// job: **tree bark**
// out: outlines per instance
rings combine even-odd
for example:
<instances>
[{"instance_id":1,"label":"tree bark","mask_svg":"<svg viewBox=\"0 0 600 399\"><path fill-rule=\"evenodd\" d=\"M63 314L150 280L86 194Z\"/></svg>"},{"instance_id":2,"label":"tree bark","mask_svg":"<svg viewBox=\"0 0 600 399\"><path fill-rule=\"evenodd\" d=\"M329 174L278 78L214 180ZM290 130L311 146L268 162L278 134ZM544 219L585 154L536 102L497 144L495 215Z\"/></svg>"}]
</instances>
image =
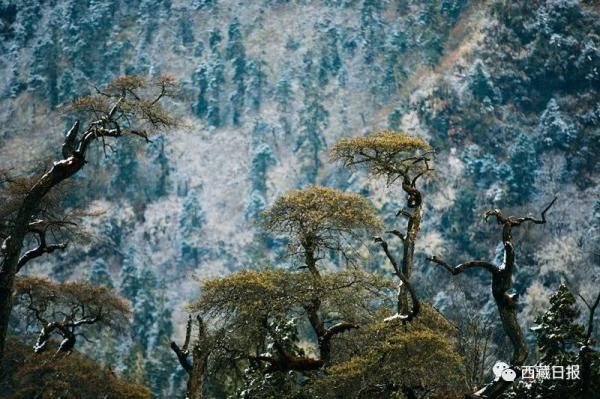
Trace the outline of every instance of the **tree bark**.
<instances>
[{"instance_id":1,"label":"tree bark","mask_svg":"<svg viewBox=\"0 0 600 399\"><path fill-rule=\"evenodd\" d=\"M402 275L406 281L402 281L398 294L398 307L397 311L399 315L405 315L411 313L409 302L409 297L415 296L409 290L411 284L407 284L411 277L414 263L414 254L416 241L419 233L422 219L422 194L416 187L416 181L420 175L411 180L408 175L403 175L402 189L407 195L407 207L413 210L409 212L403 209L399 211L397 215L402 215L408 219L405 236L396 230L394 234L401 238L403 245L403 256L400 268L400 273L396 271L397 276Z\"/></svg>"},{"instance_id":2,"label":"tree bark","mask_svg":"<svg viewBox=\"0 0 600 399\"><path fill-rule=\"evenodd\" d=\"M82 153L77 156L72 155L66 159L56 162L38 181L30 190L25 197L15 220L15 226L10 235L4 242L3 247L4 257L0 272L0 362L3 356L9 320L12 309L12 299L16 274L19 268L19 262L24 240L29 231L28 227L32 218L38 210L38 206L45 196L52 188L73 175L79 171L85 163Z\"/></svg>"},{"instance_id":3,"label":"tree bark","mask_svg":"<svg viewBox=\"0 0 600 399\"><path fill-rule=\"evenodd\" d=\"M515 265L515 256L512 235L512 228L527 222L537 224L546 224L545 214L555 202L555 198L541 213L541 219L536 219L532 217L523 217L519 218L511 216L505 217L499 209L490 210L485 213L485 221L491 216L495 217L498 224L502 226L502 241L504 249L504 263L498 266L484 261L471 261L453 267L435 255L427 259L441 265L454 275L458 274L470 268L482 267L492 274L492 293L498 309L503 328L513 347L513 353L510 366L520 375L519 367L522 366L528 355L528 348L518 321L516 309L518 299L518 295L512 291L513 277ZM498 398L511 384L500 379L490 383L480 390L472 394L468 394L466 398Z\"/></svg>"},{"instance_id":4,"label":"tree bark","mask_svg":"<svg viewBox=\"0 0 600 399\"><path fill-rule=\"evenodd\" d=\"M319 350L320 354L320 358L314 362L310 362L310 367L317 366L317 369L329 361L331 356L331 339L336 335L352 329L359 328L354 324L346 322L342 322L334 325L330 328L326 328L324 323L319 314L321 303L320 296L316 295L312 298L310 303L304 306L310 323L317 337ZM305 253L305 263L313 278L313 284L317 287L321 282L321 277L316 265L317 260L315 253L314 245L308 239L303 246Z\"/></svg>"},{"instance_id":5,"label":"tree bark","mask_svg":"<svg viewBox=\"0 0 600 399\"><path fill-rule=\"evenodd\" d=\"M195 342L191 343L192 323L192 318L190 314L187 322L185 342L181 349L175 342L171 342L170 347L175 353L181 366L182 366L188 375L186 387L186 399L202 399L206 372L210 350L210 343L202 319L197 316L198 331L198 335ZM188 348L192 344L192 349L191 353L192 357L191 363L189 357L190 353Z\"/></svg>"}]
</instances>

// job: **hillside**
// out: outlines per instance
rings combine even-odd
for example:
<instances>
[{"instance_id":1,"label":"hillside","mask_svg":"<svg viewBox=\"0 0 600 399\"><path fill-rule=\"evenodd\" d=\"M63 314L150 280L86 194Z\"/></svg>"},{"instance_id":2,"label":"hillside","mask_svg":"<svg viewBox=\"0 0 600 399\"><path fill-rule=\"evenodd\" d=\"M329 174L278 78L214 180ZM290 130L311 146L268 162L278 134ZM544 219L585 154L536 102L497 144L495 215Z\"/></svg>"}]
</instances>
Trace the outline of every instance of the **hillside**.
<instances>
[{"instance_id":1,"label":"hillside","mask_svg":"<svg viewBox=\"0 0 600 399\"><path fill-rule=\"evenodd\" d=\"M101 214L84 220L87 238L63 251L40 259L26 269L28 274L43 274L61 281L92 278L94 273L108 275L113 285L131 301L138 327L114 349L87 343L103 363L120 353L125 360L112 367L147 383L157 397L168 397L182 388L182 372L173 373L176 362L167 342L184 334L187 303L199 295L198 280L271 263L298 263L297 259L283 257L287 242L278 236L266 236L257 229L256 216L286 190L317 184L364 194L378 209L391 230L396 222L394 215L405 199L401 189L372 179L361 171L351 172L330 160L328 149L339 139L384 129L400 130L427 139L436 151L435 171L425 182L423 237L417 248L416 285L430 303L456 323L467 308L490 315L492 325L499 325L486 275L451 277L424 259L435 253L459 261L478 258L497 261L502 255L499 230L481 217L487 209L500 208L514 215L538 215L555 196L559 197L543 226L529 226L515 233L518 265L514 284L523 301L518 313L526 330L562 280L586 298L592 297L600 279L600 166L600 9L592 2L569 0L483 2L464 0L322 0L318 1L146 0L115 2L107 0L0 0L0 168L27 175L59 152L66 129L71 126L66 104L120 74L173 75L183 86L181 95L167 105L182 123L175 131L162 134L147 145L134 139L121 140L105 153L98 147L67 198L67 206ZM365 243L366 267L390 272L376 246ZM507 345L501 331L494 336L499 353ZM342 266L342 260L333 258L330 265Z\"/></svg>"}]
</instances>

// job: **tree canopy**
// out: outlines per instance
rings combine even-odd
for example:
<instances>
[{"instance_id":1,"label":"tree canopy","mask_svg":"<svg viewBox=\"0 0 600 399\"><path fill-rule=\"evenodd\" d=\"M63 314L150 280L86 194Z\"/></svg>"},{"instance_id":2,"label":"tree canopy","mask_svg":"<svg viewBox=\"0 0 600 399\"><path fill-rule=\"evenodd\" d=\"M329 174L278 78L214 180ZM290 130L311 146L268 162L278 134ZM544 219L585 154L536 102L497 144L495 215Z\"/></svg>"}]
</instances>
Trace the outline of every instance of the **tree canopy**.
<instances>
[{"instance_id":1,"label":"tree canopy","mask_svg":"<svg viewBox=\"0 0 600 399\"><path fill-rule=\"evenodd\" d=\"M356 237L361 233L375 233L383 229L383 225L368 201L358 194L344 192L331 188L315 186L311 186L305 189L292 191L283 195L276 199L272 206L262 213L261 224L266 231L285 234L292 240L294 245L310 247L314 250L331 249L338 250L343 249L344 240L352 236Z\"/></svg>"},{"instance_id":2,"label":"tree canopy","mask_svg":"<svg viewBox=\"0 0 600 399\"><path fill-rule=\"evenodd\" d=\"M75 346L76 336L83 333L79 330L91 325L108 328L113 332L122 332L128 323L131 312L128 304L111 289L105 286L94 286L87 282L78 282L56 283L44 277L17 277L15 294L16 298L16 304L21 312L34 319L39 329L39 335L33 350L37 352L42 352L46 350L47 346L53 335L62 337L58 350L64 352L69 351Z\"/></svg>"},{"instance_id":3,"label":"tree canopy","mask_svg":"<svg viewBox=\"0 0 600 399\"><path fill-rule=\"evenodd\" d=\"M429 162L433 151L429 144L422 138L395 131L381 131L364 136L352 138L343 138L334 145L331 151L332 158L343 162L346 166L355 167L364 164L372 175L385 177L389 183L409 175L419 176L429 171Z\"/></svg>"},{"instance_id":4,"label":"tree canopy","mask_svg":"<svg viewBox=\"0 0 600 399\"><path fill-rule=\"evenodd\" d=\"M102 367L79 353L74 352L67 355L63 354L57 355L49 352L42 354L33 354L27 346L15 337L8 337L8 344L11 349L2 362L3 377L0 381L0 396L12 399L27 399L31 398L50 399L58 398L71 399L96 398L149 399L151 395L147 388L141 385L130 383L117 377L113 370Z\"/></svg>"}]
</instances>

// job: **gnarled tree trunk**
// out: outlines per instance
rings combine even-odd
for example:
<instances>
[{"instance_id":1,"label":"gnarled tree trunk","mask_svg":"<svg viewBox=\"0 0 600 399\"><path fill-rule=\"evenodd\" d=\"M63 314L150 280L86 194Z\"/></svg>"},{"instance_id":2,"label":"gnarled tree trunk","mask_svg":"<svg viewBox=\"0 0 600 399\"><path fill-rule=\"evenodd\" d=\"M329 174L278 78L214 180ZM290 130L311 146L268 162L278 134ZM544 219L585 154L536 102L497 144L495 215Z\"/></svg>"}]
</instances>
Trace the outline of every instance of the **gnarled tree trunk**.
<instances>
[{"instance_id":1,"label":"gnarled tree trunk","mask_svg":"<svg viewBox=\"0 0 600 399\"><path fill-rule=\"evenodd\" d=\"M517 376L521 375L518 367L522 366L528 355L527 345L522 331L518 322L516 308L518 300L518 294L512 292L513 276L515 265L515 258L512 234L512 228L527 222L538 224L546 224L545 214L555 202L556 198L541 212L542 219L523 217L519 218L511 216L505 217L498 208L485 212L485 221L491 216L495 217L498 224L502 226L502 239L504 250L504 262L500 265L495 265L489 262L477 260L468 262L453 266L436 256L429 257L428 259L442 266L454 275L459 274L470 268L485 268L492 276L492 294L498 309L503 328L513 347L513 353L510 366L517 371ZM494 381L475 393L467 395L468 398L497 398L513 384L499 379Z\"/></svg>"}]
</instances>

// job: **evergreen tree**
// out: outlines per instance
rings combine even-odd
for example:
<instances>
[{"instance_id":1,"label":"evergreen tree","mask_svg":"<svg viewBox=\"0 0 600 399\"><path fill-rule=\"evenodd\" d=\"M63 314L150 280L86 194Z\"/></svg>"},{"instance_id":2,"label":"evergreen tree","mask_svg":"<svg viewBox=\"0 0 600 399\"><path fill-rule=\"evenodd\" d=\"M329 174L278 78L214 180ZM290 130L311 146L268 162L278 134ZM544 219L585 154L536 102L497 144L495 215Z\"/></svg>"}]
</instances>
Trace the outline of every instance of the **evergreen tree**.
<instances>
[{"instance_id":1,"label":"evergreen tree","mask_svg":"<svg viewBox=\"0 0 600 399\"><path fill-rule=\"evenodd\" d=\"M441 14L447 18L450 25L454 24L458 19L462 11L467 4L467 0L441 0L440 7Z\"/></svg>"},{"instance_id":2,"label":"evergreen tree","mask_svg":"<svg viewBox=\"0 0 600 399\"><path fill-rule=\"evenodd\" d=\"M218 0L192 0L192 6L196 8L197 10L200 9L208 9L216 6L218 2Z\"/></svg>"},{"instance_id":3,"label":"evergreen tree","mask_svg":"<svg viewBox=\"0 0 600 399\"><path fill-rule=\"evenodd\" d=\"M192 25L191 17L187 14L184 14L179 20L177 35L183 45L187 47L191 46L195 41Z\"/></svg>"},{"instance_id":4,"label":"evergreen tree","mask_svg":"<svg viewBox=\"0 0 600 399\"><path fill-rule=\"evenodd\" d=\"M320 157L320 153L322 149L326 144L323 136L324 130L328 125L329 113L321 103L320 98L319 90L312 85L305 88L304 107L300 114L300 131L297 137L294 152L301 151L304 155L303 170L308 182L314 184L321 164Z\"/></svg>"},{"instance_id":5,"label":"evergreen tree","mask_svg":"<svg viewBox=\"0 0 600 399\"><path fill-rule=\"evenodd\" d=\"M113 280L106 263L102 258L98 258L93 262L88 274L88 280L91 284L96 285L102 285L106 286L110 288L114 288Z\"/></svg>"},{"instance_id":6,"label":"evergreen tree","mask_svg":"<svg viewBox=\"0 0 600 399\"><path fill-rule=\"evenodd\" d=\"M159 15L156 11L156 4L154 0L142 0L138 10L140 10L139 17L142 22L141 24L144 28L145 32L144 41L151 44L159 28Z\"/></svg>"},{"instance_id":7,"label":"evergreen tree","mask_svg":"<svg viewBox=\"0 0 600 399\"><path fill-rule=\"evenodd\" d=\"M137 154L131 141L127 140L120 140L117 145L116 150L112 155L111 159L114 165L115 171L112 175L111 180L111 186L113 195L127 198L131 200L143 201L139 194L139 187L137 183L141 181L139 170L140 170L140 165Z\"/></svg>"},{"instance_id":8,"label":"evergreen tree","mask_svg":"<svg viewBox=\"0 0 600 399\"><path fill-rule=\"evenodd\" d=\"M293 93L294 95L291 83L288 77L285 75L280 78L276 84L275 91L275 99L277 103L277 110L282 113L287 113L289 109Z\"/></svg>"},{"instance_id":9,"label":"evergreen tree","mask_svg":"<svg viewBox=\"0 0 600 399\"><path fill-rule=\"evenodd\" d=\"M47 36L37 42L33 49L33 58L31 71L29 72L28 86L32 88L40 95L48 98L50 106L55 106L58 102L58 68L57 61L59 58L59 50L56 37Z\"/></svg>"},{"instance_id":10,"label":"evergreen tree","mask_svg":"<svg viewBox=\"0 0 600 399\"><path fill-rule=\"evenodd\" d=\"M70 101L74 98L76 94L75 89L75 84L73 76L71 72L67 70L63 74L61 78L59 89L58 98L58 103L64 103Z\"/></svg>"},{"instance_id":11,"label":"evergreen tree","mask_svg":"<svg viewBox=\"0 0 600 399\"><path fill-rule=\"evenodd\" d=\"M179 258L181 266L194 265L199 261L201 256L206 250L202 248L198 245L198 238L202 233L202 229L206 222L206 216L199 201L198 194L195 190L189 190L184 200L182 208L179 217Z\"/></svg>"},{"instance_id":12,"label":"evergreen tree","mask_svg":"<svg viewBox=\"0 0 600 399\"><path fill-rule=\"evenodd\" d=\"M239 57L243 54L245 54L245 49L243 43L241 29L241 25L239 20L236 16L231 22L228 29L228 42L225 50L226 52L226 60L233 60Z\"/></svg>"},{"instance_id":13,"label":"evergreen tree","mask_svg":"<svg viewBox=\"0 0 600 399\"><path fill-rule=\"evenodd\" d=\"M120 284L119 289L120 294L131 301L134 301L140 288L140 283L137 264L137 251L133 248L129 248L123 260L122 266L119 277Z\"/></svg>"},{"instance_id":14,"label":"evergreen tree","mask_svg":"<svg viewBox=\"0 0 600 399\"><path fill-rule=\"evenodd\" d=\"M140 384L143 384L145 379L145 365L143 349L141 344L135 341L132 346L128 349L127 354L124 361L123 374L127 379L129 381Z\"/></svg>"},{"instance_id":15,"label":"evergreen tree","mask_svg":"<svg viewBox=\"0 0 600 399\"><path fill-rule=\"evenodd\" d=\"M246 88L246 84L245 79L246 75L247 63L245 49L243 43L241 29L241 24L236 16L231 23L228 30L228 41L226 49L226 59L231 61L232 65L232 82L236 88L230 96L230 100L232 104L232 123L237 126L241 123L241 116L243 111Z\"/></svg>"},{"instance_id":16,"label":"evergreen tree","mask_svg":"<svg viewBox=\"0 0 600 399\"><path fill-rule=\"evenodd\" d=\"M17 10L16 20L20 22L15 26L15 35L16 41L21 47L25 47L27 43L34 35L42 16L41 11L41 3L35 0L27 0L20 2L18 9Z\"/></svg>"},{"instance_id":17,"label":"evergreen tree","mask_svg":"<svg viewBox=\"0 0 600 399\"><path fill-rule=\"evenodd\" d=\"M510 146L508 151L509 155L509 165L513 171L518 171L518 173L514 173L514 177L511 182L510 190L511 196L516 204L522 204L527 202L535 190L534 186L535 178L539 165L537 154L534 142L526 133L520 133Z\"/></svg>"},{"instance_id":18,"label":"evergreen tree","mask_svg":"<svg viewBox=\"0 0 600 399\"><path fill-rule=\"evenodd\" d=\"M247 204L245 208L244 215L246 220L252 220L256 218L266 207L266 202L262 194L258 191L253 191L248 199Z\"/></svg>"},{"instance_id":19,"label":"evergreen tree","mask_svg":"<svg viewBox=\"0 0 600 399\"><path fill-rule=\"evenodd\" d=\"M542 146L548 149L566 149L575 141L577 132L576 133L575 127L564 118L557 103L553 98L548 103L543 113L542 113L538 127L538 132Z\"/></svg>"},{"instance_id":20,"label":"evergreen tree","mask_svg":"<svg viewBox=\"0 0 600 399\"><path fill-rule=\"evenodd\" d=\"M266 175L268 167L276 164L276 159L273 154L271 147L267 144L263 143L253 149L250 173L253 191L258 191L264 195L266 192Z\"/></svg>"},{"instance_id":21,"label":"evergreen tree","mask_svg":"<svg viewBox=\"0 0 600 399\"><path fill-rule=\"evenodd\" d=\"M192 109L195 115L201 118L205 117L207 113L208 107L207 94L209 86L208 73L208 69L206 65L202 64L195 71L192 79L194 83L198 89L198 94L196 102L192 105Z\"/></svg>"},{"instance_id":22,"label":"evergreen tree","mask_svg":"<svg viewBox=\"0 0 600 399\"><path fill-rule=\"evenodd\" d=\"M499 90L494 85L487 69L481 60L476 60L468 76L468 86L473 96L483 102L486 98L495 103L500 102L501 100L501 95Z\"/></svg>"},{"instance_id":23,"label":"evergreen tree","mask_svg":"<svg viewBox=\"0 0 600 399\"><path fill-rule=\"evenodd\" d=\"M165 138L163 135L159 135L147 146L145 159L149 163L149 167L146 167L146 175L151 182L145 184L146 190L146 197L149 201L166 195L169 191L169 184L170 166L169 159L165 150Z\"/></svg>"},{"instance_id":24,"label":"evergreen tree","mask_svg":"<svg viewBox=\"0 0 600 399\"><path fill-rule=\"evenodd\" d=\"M150 356L145 365L145 378L151 390L156 397L170 397L174 396L172 357L172 353L169 347L169 344L174 331L171 316L173 310L166 306L166 302L163 295L158 301L157 312L157 317L152 330L153 336L149 338ZM164 293L165 287L161 286L159 289Z\"/></svg>"},{"instance_id":25,"label":"evergreen tree","mask_svg":"<svg viewBox=\"0 0 600 399\"><path fill-rule=\"evenodd\" d=\"M152 270L147 267L141 270L139 277L139 282L140 286L134 299L133 313L133 340L141 344L142 348L142 352L145 356L152 347L153 328L158 318L156 298L157 285L158 285L156 276Z\"/></svg>"},{"instance_id":26,"label":"evergreen tree","mask_svg":"<svg viewBox=\"0 0 600 399\"><path fill-rule=\"evenodd\" d=\"M394 93L399 87L402 81L406 80L406 73L402 67L402 56L406 50L408 45L408 40L406 34L403 30L396 30L391 36L385 47L385 63L383 77L381 85L385 95L384 98Z\"/></svg>"},{"instance_id":27,"label":"evergreen tree","mask_svg":"<svg viewBox=\"0 0 600 399\"><path fill-rule=\"evenodd\" d=\"M215 28L216 29L211 30L209 34L209 46L211 50L212 53L219 53L220 47L222 41L222 37L221 33L219 29Z\"/></svg>"},{"instance_id":28,"label":"evergreen tree","mask_svg":"<svg viewBox=\"0 0 600 399\"><path fill-rule=\"evenodd\" d=\"M504 396L508 399L562 399L566 398L581 399L591 399L600 385L600 357L597 352L583 354L591 358L591 375L584 375L583 365L582 351L587 339L584 327L577 322L580 312L576 306L575 297L565 285L561 284L558 290L550 299L550 308L542 315L536 319L536 326L532 329L537 339L537 345L540 356L539 366L549 366L550 370L556 367L563 368L563 378L541 378L534 373L534 378L520 381L513 390Z\"/></svg>"},{"instance_id":29,"label":"evergreen tree","mask_svg":"<svg viewBox=\"0 0 600 399\"><path fill-rule=\"evenodd\" d=\"M577 321L580 315L580 311L576 307L576 302L575 298L568 288L562 283L558 290L550 299L550 308L546 313L536 319L536 327L532 328L537 338L537 343L540 354L540 360L542 364L564 365L576 363L577 351L583 343L585 339L585 330Z\"/></svg>"},{"instance_id":30,"label":"evergreen tree","mask_svg":"<svg viewBox=\"0 0 600 399\"><path fill-rule=\"evenodd\" d=\"M266 65L265 61L259 59L251 61L248 66L248 73L249 77L248 88L248 93L250 100L251 109L255 112L259 112L263 99L264 89L267 84L267 76L264 70Z\"/></svg>"},{"instance_id":31,"label":"evergreen tree","mask_svg":"<svg viewBox=\"0 0 600 399\"><path fill-rule=\"evenodd\" d=\"M399 108L395 108L388 116L388 126L390 130L398 131L400 129L402 117L402 110Z\"/></svg>"},{"instance_id":32,"label":"evergreen tree","mask_svg":"<svg viewBox=\"0 0 600 399\"><path fill-rule=\"evenodd\" d=\"M384 24L381 18L381 13L383 10L383 2L376 0L364 0L361 9L361 26L360 24L361 33L364 43L364 61L366 64L370 64L374 62L376 55L380 53L383 46L383 38L385 37L384 28Z\"/></svg>"},{"instance_id":33,"label":"evergreen tree","mask_svg":"<svg viewBox=\"0 0 600 399\"><path fill-rule=\"evenodd\" d=\"M211 76L208 83L209 97L207 104L207 121L210 126L219 127L221 123L220 96L225 80L224 74L225 68L224 64L219 60L218 56L216 56L211 66Z\"/></svg>"},{"instance_id":34,"label":"evergreen tree","mask_svg":"<svg viewBox=\"0 0 600 399\"><path fill-rule=\"evenodd\" d=\"M329 80L329 75L333 76L337 76L338 73L342 66L342 61L338 51L339 33L335 27L328 27L320 40L321 44L319 65L318 70L318 80L320 86L325 86Z\"/></svg>"}]
</instances>

